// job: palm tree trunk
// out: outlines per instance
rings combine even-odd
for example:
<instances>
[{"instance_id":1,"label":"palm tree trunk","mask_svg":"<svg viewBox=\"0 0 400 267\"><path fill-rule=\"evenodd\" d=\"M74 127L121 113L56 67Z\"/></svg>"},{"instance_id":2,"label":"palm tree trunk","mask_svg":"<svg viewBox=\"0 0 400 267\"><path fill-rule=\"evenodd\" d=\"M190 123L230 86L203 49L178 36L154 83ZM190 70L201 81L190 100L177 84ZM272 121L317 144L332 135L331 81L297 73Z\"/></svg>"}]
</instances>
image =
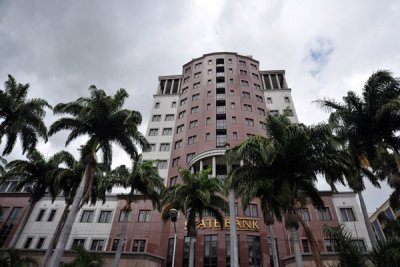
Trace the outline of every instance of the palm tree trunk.
<instances>
[{"instance_id":1,"label":"palm tree trunk","mask_svg":"<svg viewBox=\"0 0 400 267\"><path fill-rule=\"evenodd\" d=\"M59 239L60 233L67 217L70 205L66 205L64 209L63 213L57 225L56 229L48 246L44 257L43 258L41 264L42 267L46 267L48 261L51 254L53 250L54 244L57 243L58 239Z\"/></svg>"},{"instance_id":2,"label":"palm tree trunk","mask_svg":"<svg viewBox=\"0 0 400 267\"><path fill-rule=\"evenodd\" d=\"M292 227L288 230L290 231L293 247L295 259L296 265L296 267L304 267L303 263L301 250L300 247L300 242L297 230L293 227Z\"/></svg>"},{"instance_id":3,"label":"palm tree trunk","mask_svg":"<svg viewBox=\"0 0 400 267\"><path fill-rule=\"evenodd\" d=\"M323 267L322 261L321 258L321 254L318 245L317 241L316 241L312 232L310 228L307 223L303 220L303 217L299 214L297 212L297 217L304 230L309 241L311 246L311 250L313 257L315 263L317 267Z\"/></svg>"},{"instance_id":4,"label":"palm tree trunk","mask_svg":"<svg viewBox=\"0 0 400 267\"><path fill-rule=\"evenodd\" d=\"M270 235L270 243L272 247L273 267L279 267L279 261L277 251L277 246L271 223L270 225L269 223L268 228Z\"/></svg>"},{"instance_id":5,"label":"palm tree trunk","mask_svg":"<svg viewBox=\"0 0 400 267\"><path fill-rule=\"evenodd\" d=\"M21 236L23 230L26 225L27 222L31 215L36 203L36 200L35 202L31 201L27 210L25 213L23 218L17 229L17 230L12 239L8 247L11 248L15 248L17 243Z\"/></svg>"},{"instance_id":6,"label":"palm tree trunk","mask_svg":"<svg viewBox=\"0 0 400 267\"><path fill-rule=\"evenodd\" d=\"M127 227L129 215L129 211L127 210L125 210L123 219L123 223L120 236L120 239L119 239L117 248L113 264L112 266L114 267L118 267L119 265L120 260L122 252L126 237L127 233Z\"/></svg>"},{"instance_id":7,"label":"palm tree trunk","mask_svg":"<svg viewBox=\"0 0 400 267\"><path fill-rule=\"evenodd\" d=\"M60 238L48 265L52 267L57 267L59 266L65 250L67 243L69 237L72 229L73 224L79 210L79 206L82 199L84 193L84 189L87 177L90 171L90 166L86 165L84 174L81 181L72 204L65 223L60 235Z\"/></svg>"},{"instance_id":8,"label":"palm tree trunk","mask_svg":"<svg viewBox=\"0 0 400 267\"><path fill-rule=\"evenodd\" d=\"M195 244L196 238L194 237L190 237L190 243L189 260L189 267L194 267L195 263L194 265L195 256L194 258L195 254L194 256Z\"/></svg>"},{"instance_id":9,"label":"palm tree trunk","mask_svg":"<svg viewBox=\"0 0 400 267\"><path fill-rule=\"evenodd\" d=\"M364 222L366 226L370 240L371 240L372 247L373 249L377 247L378 243L370 221L369 218L365 202L361 191L357 192L357 193L359 197L360 204L363 216Z\"/></svg>"}]
</instances>

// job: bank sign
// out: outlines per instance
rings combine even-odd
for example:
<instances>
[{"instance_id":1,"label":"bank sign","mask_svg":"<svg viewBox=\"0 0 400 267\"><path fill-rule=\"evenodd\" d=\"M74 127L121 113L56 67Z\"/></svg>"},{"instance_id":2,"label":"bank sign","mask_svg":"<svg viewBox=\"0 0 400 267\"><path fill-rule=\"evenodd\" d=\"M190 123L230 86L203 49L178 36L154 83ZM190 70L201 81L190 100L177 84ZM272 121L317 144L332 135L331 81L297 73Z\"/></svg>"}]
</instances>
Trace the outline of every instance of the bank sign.
<instances>
[{"instance_id":1,"label":"bank sign","mask_svg":"<svg viewBox=\"0 0 400 267\"><path fill-rule=\"evenodd\" d=\"M260 231L259 222L257 218L240 217L236 217L236 226L238 231L249 231L258 232ZM199 221L196 221L196 228L200 230L205 229L221 230L221 226L219 222L214 218L207 218ZM229 229L230 227L230 219L226 217L224 220L224 229ZM185 222L185 229L186 231L186 226L187 222Z\"/></svg>"}]
</instances>

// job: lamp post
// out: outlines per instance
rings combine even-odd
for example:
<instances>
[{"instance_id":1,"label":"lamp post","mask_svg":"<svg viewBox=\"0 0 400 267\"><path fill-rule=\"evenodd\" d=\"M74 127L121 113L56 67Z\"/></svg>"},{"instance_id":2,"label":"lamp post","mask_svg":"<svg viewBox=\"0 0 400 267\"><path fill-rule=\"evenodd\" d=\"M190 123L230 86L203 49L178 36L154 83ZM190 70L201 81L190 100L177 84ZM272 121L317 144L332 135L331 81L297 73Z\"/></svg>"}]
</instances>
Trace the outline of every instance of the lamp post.
<instances>
[{"instance_id":1,"label":"lamp post","mask_svg":"<svg viewBox=\"0 0 400 267\"><path fill-rule=\"evenodd\" d=\"M173 252L172 263L172 267L175 267L175 263L176 245L177 239L176 224L178 212L176 209L170 209L169 211L169 215L171 220L174 224L174 239Z\"/></svg>"},{"instance_id":2,"label":"lamp post","mask_svg":"<svg viewBox=\"0 0 400 267\"><path fill-rule=\"evenodd\" d=\"M238 258L237 234L236 224L235 203L235 196L234 189L229 187L228 194L229 209L230 215L230 257L230 266L235 267L239 267ZM231 165L226 156L227 171L227 175L229 175L232 170L232 165ZM225 153L230 148L230 144L229 143L225 143Z\"/></svg>"}]
</instances>

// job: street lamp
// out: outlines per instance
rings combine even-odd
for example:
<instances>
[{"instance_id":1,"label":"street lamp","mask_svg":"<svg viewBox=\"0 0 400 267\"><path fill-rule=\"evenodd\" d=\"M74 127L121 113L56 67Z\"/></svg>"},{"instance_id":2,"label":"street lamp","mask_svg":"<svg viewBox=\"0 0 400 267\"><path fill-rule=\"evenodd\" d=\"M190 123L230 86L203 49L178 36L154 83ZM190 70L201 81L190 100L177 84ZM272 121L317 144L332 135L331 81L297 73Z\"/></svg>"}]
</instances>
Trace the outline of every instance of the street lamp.
<instances>
[{"instance_id":1,"label":"street lamp","mask_svg":"<svg viewBox=\"0 0 400 267\"><path fill-rule=\"evenodd\" d=\"M177 239L176 224L178 212L178 210L174 209L170 209L169 211L169 215L171 220L174 224L174 239L173 252L172 263L172 267L176 266L175 265L175 262L176 246Z\"/></svg>"}]
</instances>

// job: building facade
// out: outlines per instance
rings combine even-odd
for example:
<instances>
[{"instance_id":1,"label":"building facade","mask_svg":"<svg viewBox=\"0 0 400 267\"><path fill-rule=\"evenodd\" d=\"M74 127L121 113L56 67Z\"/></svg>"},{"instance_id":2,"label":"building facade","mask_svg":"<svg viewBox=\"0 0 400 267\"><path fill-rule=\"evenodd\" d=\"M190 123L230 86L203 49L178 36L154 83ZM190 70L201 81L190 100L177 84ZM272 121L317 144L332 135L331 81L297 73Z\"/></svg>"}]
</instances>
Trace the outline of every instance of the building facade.
<instances>
[{"instance_id":1,"label":"building facade","mask_svg":"<svg viewBox=\"0 0 400 267\"><path fill-rule=\"evenodd\" d=\"M382 241L386 241L387 239L391 237L392 233L390 233L390 230L386 228L386 225L387 221L391 220L400 219L400 209L396 209L391 206L388 198L370 217L370 221L373 227L376 236L378 240Z\"/></svg>"},{"instance_id":2,"label":"building facade","mask_svg":"<svg viewBox=\"0 0 400 267\"><path fill-rule=\"evenodd\" d=\"M183 65L181 74L176 75L160 76L151 111L146 137L151 145L149 151L143 153L143 160L156 160L157 166L166 186L172 186L181 182L178 171L178 167L189 168L194 172L210 167L213 176L224 178L228 174L225 162L225 151L228 144L231 148L238 145L250 136L266 134L265 119L267 112L274 114L286 114L293 122L297 122L297 116L284 70L268 71L260 70L258 61L249 56L244 56L233 53L224 52L206 54ZM143 263L135 266L172 266L174 227L170 220L164 223L159 212L154 211L150 201L138 200L132 206L127 232L121 266L129 266L132 260ZM80 244L89 250L102 252L110 262L120 237L125 201L120 195L110 195L105 204L99 202L94 206L84 206L76 218L71 236L66 249L71 249L74 244ZM310 204L301 210L303 218L313 231L324 259L328 263L335 259L332 242L325 237L323 230L324 225L335 226L342 222L348 225L367 249L371 245L365 230L359 231L362 227L362 220L354 194L333 194L329 192L320 192L326 206L317 209ZM239 256L240 266L272 266L271 255L267 228L263 222L262 213L258 201L253 201L245 210L242 206L241 201L237 200L235 213L238 232ZM211 217L206 216L199 223L195 250L196 266L230 266L229 214L225 214L224 229ZM63 199L52 202L46 198L37 203L18 243L19 248L34 251L39 255L46 249L65 207ZM275 222L273 229L277 242L280 266L293 266L294 259L289 234L282 223ZM177 224L176 267L188 266L189 252L189 239L186 235L185 225L186 219L179 213ZM301 226L298 230L306 266L313 266L310 244ZM0 204L5 208L9 207L8 214L2 217L0 232L10 219L11 204L3 204L3 197ZM7 203L15 203L15 198Z\"/></svg>"}]
</instances>

